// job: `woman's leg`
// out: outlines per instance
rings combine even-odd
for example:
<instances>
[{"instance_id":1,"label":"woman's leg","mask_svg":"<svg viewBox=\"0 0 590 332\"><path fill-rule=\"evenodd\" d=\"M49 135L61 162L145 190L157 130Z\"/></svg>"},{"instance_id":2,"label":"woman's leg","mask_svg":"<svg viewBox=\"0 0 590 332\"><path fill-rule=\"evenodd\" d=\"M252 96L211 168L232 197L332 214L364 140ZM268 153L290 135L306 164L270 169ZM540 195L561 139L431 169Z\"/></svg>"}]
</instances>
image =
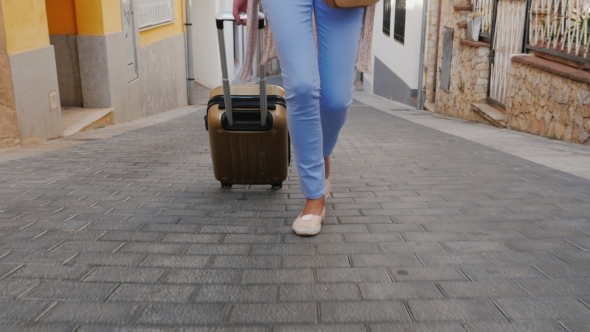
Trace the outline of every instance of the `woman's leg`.
<instances>
[{"instance_id":1,"label":"woman's leg","mask_svg":"<svg viewBox=\"0 0 590 332\"><path fill-rule=\"evenodd\" d=\"M276 45L283 77L288 111L288 124L300 179L301 188L304 196L311 200L321 199L325 192L325 187L322 132L320 116L320 77L318 65L318 57L312 27L312 20L313 0L262 0L263 5ZM306 213L320 214L316 211ZM322 200L320 212L323 207Z\"/></svg>"},{"instance_id":2,"label":"woman's leg","mask_svg":"<svg viewBox=\"0 0 590 332\"><path fill-rule=\"evenodd\" d=\"M345 122L348 110L352 102L352 94L354 87L355 65L363 27L365 8L358 8L345 10L329 8L322 0L314 0L315 13L318 38L319 64L321 87L320 107L323 138L323 157L328 158L334 149L339 133Z\"/></svg>"}]
</instances>

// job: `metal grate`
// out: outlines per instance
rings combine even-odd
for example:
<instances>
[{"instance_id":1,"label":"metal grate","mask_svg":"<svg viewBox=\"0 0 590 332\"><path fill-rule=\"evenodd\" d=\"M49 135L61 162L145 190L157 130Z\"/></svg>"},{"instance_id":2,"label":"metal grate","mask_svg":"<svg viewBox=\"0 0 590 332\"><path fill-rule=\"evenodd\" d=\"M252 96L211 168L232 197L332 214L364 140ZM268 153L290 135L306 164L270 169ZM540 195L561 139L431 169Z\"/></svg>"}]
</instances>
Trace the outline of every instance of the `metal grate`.
<instances>
[{"instance_id":1,"label":"metal grate","mask_svg":"<svg viewBox=\"0 0 590 332\"><path fill-rule=\"evenodd\" d=\"M529 30L530 40L529 42L531 46L558 51L572 56L573 59L580 60L590 59L590 0L532 0L530 11L530 25Z\"/></svg>"},{"instance_id":2,"label":"metal grate","mask_svg":"<svg viewBox=\"0 0 590 332\"><path fill-rule=\"evenodd\" d=\"M405 33L406 11L406 0L396 0L395 9L394 33L394 39L400 41L398 42L404 43Z\"/></svg>"},{"instance_id":3,"label":"metal grate","mask_svg":"<svg viewBox=\"0 0 590 332\"><path fill-rule=\"evenodd\" d=\"M493 40L494 60L491 66L490 91L489 98L501 105L505 105L507 86L508 70L510 66L511 58L513 55L522 53L522 49L525 24L526 8L526 1L518 0L499 0L497 7L497 11L494 36Z\"/></svg>"},{"instance_id":4,"label":"metal grate","mask_svg":"<svg viewBox=\"0 0 590 332\"><path fill-rule=\"evenodd\" d=\"M493 15L495 0L474 0L474 12L482 14L481 34L486 35L490 35L491 31Z\"/></svg>"},{"instance_id":5,"label":"metal grate","mask_svg":"<svg viewBox=\"0 0 590 332\"><path fill-rule=\"evenodd\" d=\"M384 0L383 3L384 8L383 9L383 33L387 35L388 36L390 36L391 24L391 0Z\"/></svg>"},{"instance_id":6,"label":"metal grate","mask_svg":"<svg viewBox=\"0 0 590 332\"><path fill-rule=\"evenodd\" d=\"M173 22L174 18L173 13L173 5L172 0L139 0L139 29L145 29L157 26L164 24Z\"/></svg>"}]
</instances>

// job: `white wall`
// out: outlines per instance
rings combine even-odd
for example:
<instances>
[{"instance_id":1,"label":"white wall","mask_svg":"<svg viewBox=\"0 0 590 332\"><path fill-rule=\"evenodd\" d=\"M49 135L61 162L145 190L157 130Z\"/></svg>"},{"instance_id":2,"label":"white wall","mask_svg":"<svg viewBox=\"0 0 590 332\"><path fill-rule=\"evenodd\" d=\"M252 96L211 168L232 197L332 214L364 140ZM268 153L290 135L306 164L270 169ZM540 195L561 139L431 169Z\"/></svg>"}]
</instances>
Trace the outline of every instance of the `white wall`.
<instances>
[{"instance_id":1,"label":"white wall","mask_svg":"<svg viewBox=\"0 0 590 332\"><path fill-rule=\"evenodd\" d=\"M221 85L222 80L221 67L218 44L217 29L215 23L215 16L222 11L231 11L233 0L195 0L192 5L193 11L193 34L195 77L196 82L210 88L214 88ZM230 80L234 78L233 53L233 30L230 23L226 23L224 29L225 33L228 69Z\"/></svg>"},{"instance_id":2,"label":"white wall","mask_svg":"<svg viewBox=\"0 0 590 332\"><path fill-rule=\"evenodd\" d=\"M406 20L404 44L403 45L393 38L395 13L395 0L391 0L391 23L390 36L383 34L383 0L376 5L375 22L373 37L373 55L377 57L398 76L412 89L418 89L419 63L423 9L423 0L406 0ZM372 87L373 83L373 75L365 73L364 78Z\"/></svg>"}]
</instances>

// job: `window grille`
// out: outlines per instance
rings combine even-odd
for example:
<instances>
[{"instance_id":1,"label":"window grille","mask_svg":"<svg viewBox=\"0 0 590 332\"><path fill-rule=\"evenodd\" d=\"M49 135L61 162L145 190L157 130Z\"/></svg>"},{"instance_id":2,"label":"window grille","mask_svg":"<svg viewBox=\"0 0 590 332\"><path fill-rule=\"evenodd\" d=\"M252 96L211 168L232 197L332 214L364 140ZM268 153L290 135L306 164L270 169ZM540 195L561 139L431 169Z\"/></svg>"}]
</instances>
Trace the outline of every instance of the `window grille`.
<instances>
[{"instance_id":1,"label":"window grille","mask_svg":"<svg viewBox=\"0 0 590 332\"><path fill-rule=\"evenodd\" d=\"M390 36L391 18L391 0L384 0L383 3L384 8L383 9L383 33L387 35L388 36Z\"/></svg>"},{"instance_id":2,"label":"window grille","mask_svg":"<svg viewBox=\"0 0 590 332\"><path fill-rule=\"evenodd\" d=\"M406 11L406 0L396 0L395 9L394 33L394 39L404 44L405 33Z\"/></svg>"},{"instance_id":3,"label":"window grille","mask_svg":"<svg viewBox=\"0 0 590 332\"><path fill-rule=\"evenodd\" d=\"M173 22L174 18L173 11L173 7L172 0L139 0L139 29L147 29L161 25Z\"/></svg>"}]
</instances>

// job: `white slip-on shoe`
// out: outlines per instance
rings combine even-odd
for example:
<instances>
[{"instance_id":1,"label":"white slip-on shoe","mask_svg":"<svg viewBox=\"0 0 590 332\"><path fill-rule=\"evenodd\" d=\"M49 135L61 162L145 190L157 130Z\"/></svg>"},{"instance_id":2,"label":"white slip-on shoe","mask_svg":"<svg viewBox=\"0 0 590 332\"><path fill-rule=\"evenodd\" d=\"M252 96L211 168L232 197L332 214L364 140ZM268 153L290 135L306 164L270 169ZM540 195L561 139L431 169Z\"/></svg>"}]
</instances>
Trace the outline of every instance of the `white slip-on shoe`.
<instances>
[{"instance_id":1,"label":"white slip-on shoe","mask_svg":"<svg viewBox=\"0 0 590 332\"><path fill-rule=\"evenodd\" d=\"M325 207L321 215L313 215L311 214L298 216L294 222L292 227L294 231L297 235L309 236L316 235L320 232L321 228L321 224L325 217Z\"/></svg>"}]
</instances>

